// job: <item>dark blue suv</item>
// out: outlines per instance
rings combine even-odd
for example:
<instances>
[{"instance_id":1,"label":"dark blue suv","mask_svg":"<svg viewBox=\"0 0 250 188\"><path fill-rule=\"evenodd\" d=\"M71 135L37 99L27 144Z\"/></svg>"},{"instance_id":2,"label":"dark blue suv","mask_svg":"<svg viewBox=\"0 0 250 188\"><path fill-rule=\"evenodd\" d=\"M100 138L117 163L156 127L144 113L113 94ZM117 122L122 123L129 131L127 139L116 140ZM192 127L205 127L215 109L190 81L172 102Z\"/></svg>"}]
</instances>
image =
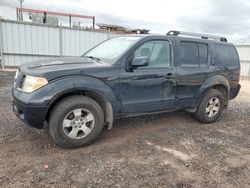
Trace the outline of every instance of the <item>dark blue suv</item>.
<instances>
[{"instance_id":1,"label":"dark blue suv","mask_svg":"<svg viewBox=\"0 0 250 188\"><path fill-rule=\"evenodd\" d=\"M47 60L22 65L16 75L13 90L13 109L17 116L29 125L38 128L43 128L47 121L50 134L58 146L68 148L84 146L93 142L99 137L105 125L111 130L114 119L123 117L140 115L184 109L192 113L199 122L206 123L212 123L217 119L230 100L236 97L240 89L239 81L240 73L240 64L238 54L233 44L228 43L225 38L184 32L172 31L165 35L147 35L121 36L107 40L93 48L78 58L63 58Z\"/></svg>"}]
</instances>

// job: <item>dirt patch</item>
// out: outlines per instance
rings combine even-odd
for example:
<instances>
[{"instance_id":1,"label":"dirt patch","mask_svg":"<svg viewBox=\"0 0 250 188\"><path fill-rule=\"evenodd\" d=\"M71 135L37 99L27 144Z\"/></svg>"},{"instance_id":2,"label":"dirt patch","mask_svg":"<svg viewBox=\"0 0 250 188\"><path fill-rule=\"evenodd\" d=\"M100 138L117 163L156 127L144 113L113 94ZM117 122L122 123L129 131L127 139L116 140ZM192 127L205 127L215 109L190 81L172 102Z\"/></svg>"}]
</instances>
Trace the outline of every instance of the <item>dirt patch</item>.
<instances>
[{"instance_id":1,"label":"dirt patch","mask_svg":"<svg viewBox=\"0 0 250 188\"><path fill-rule=\"evenodd\" d=\"M250 187L250 181L250 96L250 81L241 81L242 89L238 98L230 102L228 109L223 114L219 121L213 124L203 125L192 119L189 114L183 112L169 113L151 116L122 119L114 123L115 127L110 131L105 131L97 142L88 147L71 150L64 150L55 146L46 133L30 128L16 118L11 109L11 90L14 73L8 72L0 72L0 151L0 186L5 187Z\"/></svg>"}]
</instances>

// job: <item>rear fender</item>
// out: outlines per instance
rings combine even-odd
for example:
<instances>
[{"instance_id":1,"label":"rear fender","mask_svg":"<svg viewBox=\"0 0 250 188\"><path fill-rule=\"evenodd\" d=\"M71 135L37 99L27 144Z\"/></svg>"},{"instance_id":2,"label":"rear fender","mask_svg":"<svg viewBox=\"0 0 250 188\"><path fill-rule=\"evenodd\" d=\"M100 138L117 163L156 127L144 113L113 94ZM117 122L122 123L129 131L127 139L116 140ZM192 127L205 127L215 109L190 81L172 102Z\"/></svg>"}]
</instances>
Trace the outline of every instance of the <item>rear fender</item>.
<instances>
[{"instance_id":1,"label":"rear fender","mask_svg":"<svg viewBox=\"0 0 250 188\"><path fill-rule=\"evenodd\" d=\"M211 88L216 88L218 86L222 86L226 89L227 93L227 101L228 101L230 94L230 86L228 80L223 76L219 75L215 75L215 76L210 77L205 80L205 81L201 86L198 93L197 94L195 98L197 99L195 100L193 105L194 107L198 106L198 105L203 97L206 91L207 90Z\"/></svg>"}]
</instances>

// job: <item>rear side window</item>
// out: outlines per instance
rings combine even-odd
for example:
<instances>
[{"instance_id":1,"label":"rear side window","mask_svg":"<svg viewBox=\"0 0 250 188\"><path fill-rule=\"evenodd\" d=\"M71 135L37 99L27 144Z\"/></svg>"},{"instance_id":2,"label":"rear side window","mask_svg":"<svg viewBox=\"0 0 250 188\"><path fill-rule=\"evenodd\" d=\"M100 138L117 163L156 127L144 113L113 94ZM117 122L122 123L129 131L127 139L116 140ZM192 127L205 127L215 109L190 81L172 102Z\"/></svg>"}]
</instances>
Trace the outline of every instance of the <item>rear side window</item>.
<instances>
[{"instance_id":1,"label":"rear side window","mask_svg":"<svg viewBox=\"0 0 250 188\"><path fill-rule=\"evenodd\" d=\"M237 53L234 47L233 46L221 45L216 45L215 50L215 64L221 66L232 66L239 65L239 62Z\"/></svg>"},{"instance_id":2,"label":"rear side window","mask_svg":"<svg viewBox=\"0 0 250 188\"><path fill-rule=\"evenodd\" d=\"M180 66L183 67L193 67L206 66L208 58L208 46L207 44L188 42L181 42L180 45L179 55L180 57Z\"/></svg>"},{"instance_id":3,"label":"rear side window","mask_svg":"<svg viewBox=\"0 0 250 188\"><path fill-rule=\"evenodd\" d=\"M183 67L198 67L199 65L199 60L198 47L196 43L186 42L181 42L180 45L180 65Z\"/></svg>"}]
</instances>

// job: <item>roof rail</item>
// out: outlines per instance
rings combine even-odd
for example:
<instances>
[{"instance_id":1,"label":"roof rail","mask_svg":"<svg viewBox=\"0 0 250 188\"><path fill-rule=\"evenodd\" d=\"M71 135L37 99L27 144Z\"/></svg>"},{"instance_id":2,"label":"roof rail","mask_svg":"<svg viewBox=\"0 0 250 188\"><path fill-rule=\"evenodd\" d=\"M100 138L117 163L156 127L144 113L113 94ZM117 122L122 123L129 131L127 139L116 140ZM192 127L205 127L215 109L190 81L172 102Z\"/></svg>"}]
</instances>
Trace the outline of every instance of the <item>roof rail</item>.
<instances>
[{"instance_id":1,"label":"roof rail","mask_svg":"<svg viewBox=\"0 0 250 188\"><path fill-rule=\"evenodd\" d=\"M213 39L218 40L223 42L227 42L227 39L224 37L217 36L211 35L209 35L194 33L189 32L177 31L172 30L168 32L167 35L177 36L180 35L186 36L199 37L203 39Z\"/></svg>"}]
</instances>

